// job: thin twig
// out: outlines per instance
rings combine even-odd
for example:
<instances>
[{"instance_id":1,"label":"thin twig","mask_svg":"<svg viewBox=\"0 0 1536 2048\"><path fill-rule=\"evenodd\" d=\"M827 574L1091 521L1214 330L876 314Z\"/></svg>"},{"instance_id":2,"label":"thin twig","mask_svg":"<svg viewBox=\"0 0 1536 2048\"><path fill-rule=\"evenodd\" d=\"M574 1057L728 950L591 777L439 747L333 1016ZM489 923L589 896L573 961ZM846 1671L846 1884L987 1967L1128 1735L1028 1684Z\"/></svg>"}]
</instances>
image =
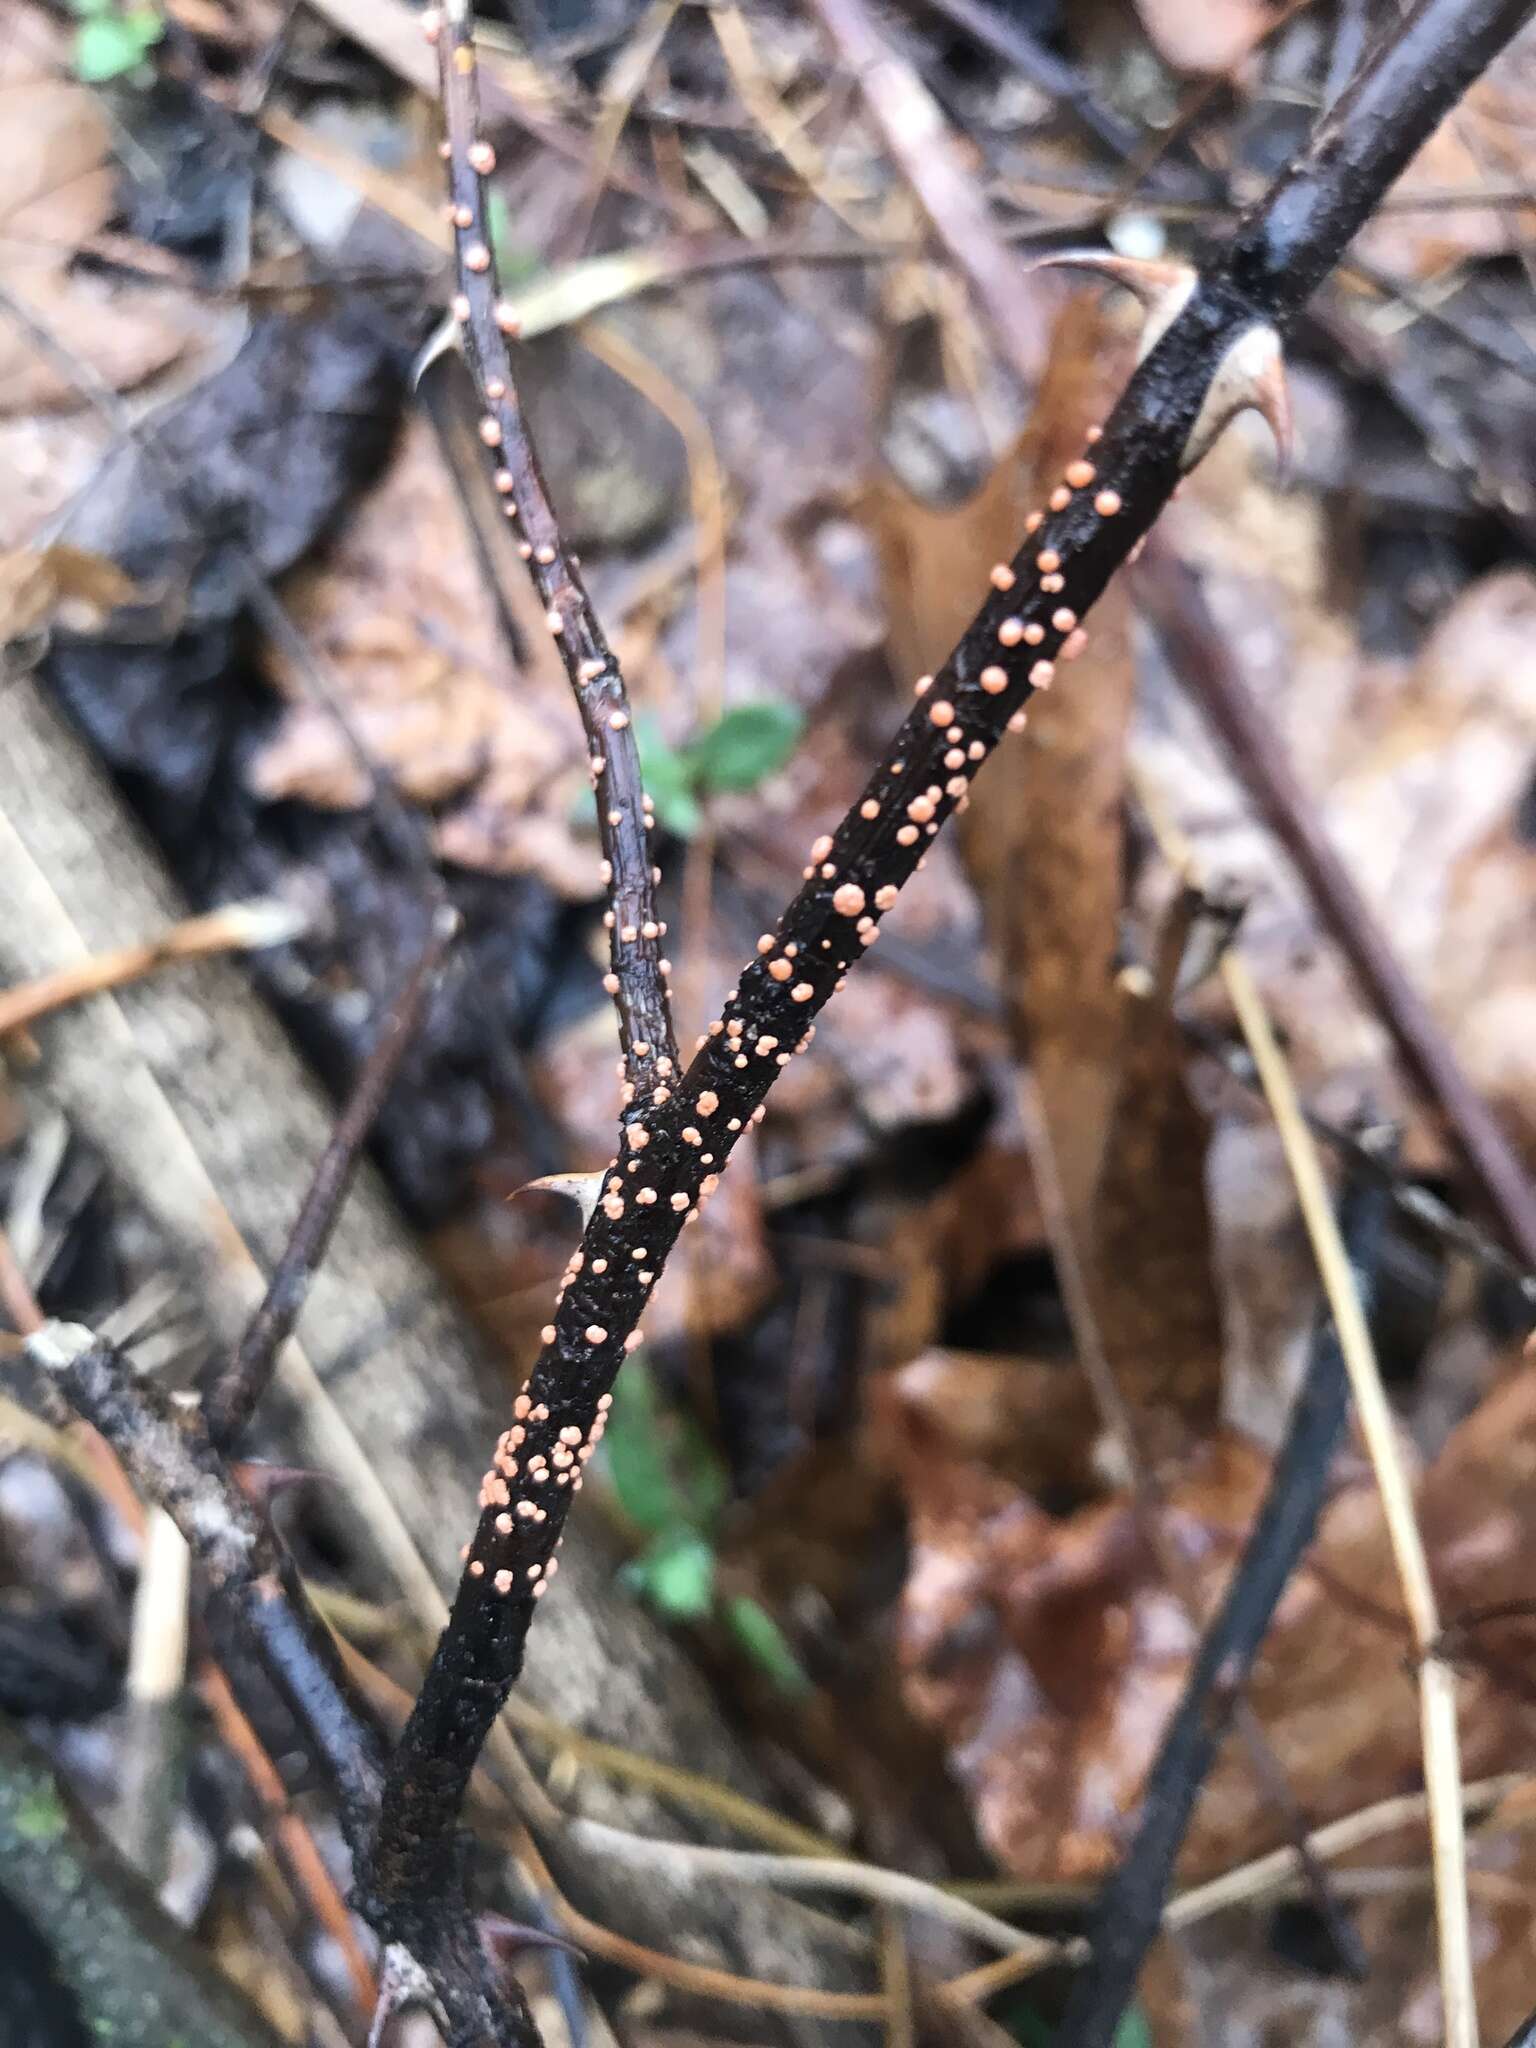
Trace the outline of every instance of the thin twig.
<instances>
[{"instance_id":1,"label":"thin twig","mask_svg":"<svg viewBox=\"0 0 1536 2048\"><path fill-rule=\"evenodd\" d=\"M1454 1671L1436 1652L1440 1629L1437 1604L1393 1415L1382 1383L1362 1304L1329 1203L1319 1152L1301 1110L1291 1074L1247 966L1234 950L1222 961L1222 978L1264 1085L1338 1332L1359 1427L1374 1472L1418 1662L1421 1732L1431 1834L1446 2048L1477 2048L1478 2036L1466 1886L1465 1841Z\"/></svg>"},{"instance_id":2,"label":"thin twig","mask_svg":"<svg viewBox=\"0 0 1536 2048\"><path fill-rule=\"evenodd\" d=\"M1162 279L1155 340L1111 416L1034 516L1015 561L994 570L992 593L939 675L918 680L918 702L846 819L812 846L804 886L744 970L686 1073L653 1089L626 1124L624 1158L612 1161L533 1368L482 1482L481 1510L449 1621L389 1770L378 1837L361 1875L360 1896L377 1928L408 1930L462 1884L456 1821L476 1756L522 1666L528 1627L552 1579L566 1515L605 1426L611 1386L666 1259L788 1060L810 1043L810 1028L1010 723L1080 645L1079 622L1234 409L1261 401L1278 363L1282 334L1430 129L1532 10L1532 0L1427 0L1382 43L1348 94L1202 273ZM443 41L450 86L474 65L462 0L455 0L453 27L432 14L426 26Z\"/></svg>"},{"instance_id":3,"label":"thin twig","mask_svg":"<svg viewBox=\"0 0 1536 2048\"><path fill-rule=\"evenodd\" d=\"M885 2028L886 2048L916 2048L917 2033L914 2023L911 1962L908 1950L904 1917L899 1910L887 1906L879 1915L880 1945L883 1983L887 2009Z\"/></svg>"},{"instance_id":4,"label":"thin twig","mask_svg":"<svg viewBox=\"0 0 1536 2048\"><path fill-rule=\"evenodd\" d=\"M1005 1954L1031 1954L1041 1965L1060 1956L1061 1944L1018 1928L979 1907L920 1878L855 1859L801 1857L661 1841L591 1820L568 1821L562 1835L571 1846L644 1868L707 1872L739 1883L762 1884L793 1891L822 1890L847 1893L930 1916Z\"/></svg>"},{"instance_id":5,"label":"thin twig","mask_svg":"<svg viewBox=\"0 0 1536 2048\"><path fill-rule=\"evenodd\" d=\"M1093 1962L1074 1982L1058 2036L1063 2048L1108 2048L1130 2001L1146 1954L1161 1925L1174 1866L1199 1796L1289 1578L1315 1535L1348 1405L1339 1330L1326 1312L1318 1319L1306 1372L1253 1526L1212 1621L1205 1631L1147 1780L1137 1833L1118 1868L1102 1889L1090 1928ZM1363 1289L1370 1285L1386 1205L1378 1187L1349 1187L1342 1224Z\"/></svg>"},{"instance_id":6,"label":"thin twig","mask_svg":"<svg viewBox=\"0 0 1536 2048\"><path fill-rule=\"evenodd\" d=\"M930 8L995 57L1011 65L1068 112L1087 136L1130 165L1144 153L1146 136L1099 101L1087 79L1071 65L1045 47L1012 14L980 0L926 0Z\"/></svg>"},{"instance_id":7,"label":"thin twig","mask_svg":"<svg viewBox=\"0 0 1536 2048\"><path fill-rule=\"evenodd\" d=\"M814 8L842 62L852 74L874 120L940 242L967 281L987 317L995 344L1026 389L1032 389L1039 374L1043 323L1040 300L1014 255L1002 240L944 116L914 69L878 30L861 0L813 0Z\"/></svg>"},{"instance_id":8,"label":"thin twig","mask_svg":"<svg viewBox=\"0 0 1536 2048\"><path fill-rule=\"evenodd\" d=\"M1287 1845L1177 1895L1165 1909L1163 1925L1170 1930L1198 1924L1216 1914L1278 1895L1296 1881L1296 1851ZM1381 1801L1316 1829L1308 1838L1309 1852L1323 1862L1331 1861L1364 1844L1426 1819L1428 1802L1424 1794L1408 1794ZM1033 1972L1027 1959L1006 1956L945 1982L945 1992L957 1999L983 2003ZM1509 1774L1466 1786L1464 1796L1467 1813L1488 1818L1505 1798L1536 1783L1527 1774Z\"/></svg>"},{"instance_id":9,"label":"thin twig","mask_svg":"<svg viewBox=\"0 0 1536 2048\"><path fill-rule=\"evenodd\" d=\"M1139 599L1167 647L1174 668L1223 744L1237 775L1296 869L1417 1088L1440 1111L1451 1138L1523 1262L1536 1267L1536 1192L1498 1124L1468 1080L1448 1040L1406 975L1389 940L1318 821L1271 722L1238 673L1228 642L1214 623L1197 579L1170 550L1160 547L1137 584Z\"/></svg>"},{"instance_id":10,"label":"thin twig","mask_svg":"<svg viewBox=\"0 0 1536 2048\"><path fill-rule=\"evenodd\" d=\"M609 904L604 919L610 935L610 970L604 981L618 1012L626 1108L676 1074L678 1059L661 945L665 928L657 913L657 882L648 836L653 827L623 678L559 528L519 399L507 339L518 324L502 297L489 224L486 178L495 165L495 153L482 134L470 0L450 0L446 8L423 19L438 47L457 282L452 314L481 406L480 434L493 474L571 685L586 736Z\"/></svg>"},{"instance_id":11,"label":"thin twig","mask_svg":"<svg viewBox=\"0 0 1536 2048\"><path fill-rule=\"evenodd\" d=\"M1351 1168L1377 1176L1401 1215L1448 1247L1518 1289L1529 1306L1536 1303L1536 1272L1520 1263L1509 1251L1430 1189L1369 1152L1357 1135L1305 1105L1303 1112L1314 1136L1337 1154ZM1193 1047L1216 1062L1244 1089L1262 1094L1250 1056L1242 1045L1230 1043L1221 1031L1192 1018L1180 1018L1180 1027Z\"/></svg>"},{"instance_id":12,"label":"thin twig","mask_svg":"<svg viewBox=\"0 0 1536 2048\"><path fill-rule=\"evenodd\" d=\"M1192 1925L1215 1914L1271 1895L1294 1874L1290 1850L1281 1848L1180 1893L1168 1906L1164 1924L1171 1929ZM1308 1839L1312 1852L1322 1859L1333 1860L1372 1840L1426 1820L1429 1808L1426 1793L1410 1793L1382 1800L1314 1830ZM1527 1774L1508 1774L1464 1786L1463 1812L1479 1819L1493 1819L1502 1801L1536 1783Z\"/></svg>"},{"instance_id":13,"label":"thin twig","mask_svg":"<svg viewBox=\"0 0 1536 2048\"><path fill-rule=\"evenodd\" d=\"M222 1667L206 1659L197 1677L198 1688L224 1743L235 1754L294 1878L309 1901L318 1921L342 1952L360 2012L371 2013L379 1991L374 1973L363 1953L355 1927L309 1829L293 1805L282 1777L237 1701Z\"/></svg>"},{"instance_id":14,"label":"thin twig","mask_svg":"<svg viewBox=\"0 0 1536 2048\"><path fill-rule=\"evenodd\" d=\"M199 1568L260 1646L264 1664L319 1747L340 1794L342 1810L354 1834L366 1825L377 1804L382 1765L378 1740L356 1714L331 1640L298 1591L295 1576L272 1531L241 1494L207 1436L195 1405L177 1402L155 1381L137 1380L116 1349L79 1325L51 1322L27 1339L25 1357L112 1446L141 1496L166 1510L190 1542Z\"/></svg>"},{"instance_id":15,"label":"thin twig","mask_svg":"<svg viewBox=\"0 0 1536 2048\"><path fill-rule=\"evenodd\" d=\"M204 1412L210 1436L215 1445L226 1448L241 1435L270 1383L279 1350L296 1325L346 1199L363 1148L417 1032L436 977L459 924L458 914L445 904L430 912L427 940L381 1019L375 1044L357 1072L350 1095L314 1173L291 1234L263 1298L226 1367L204 1392Z\"/></svg>"},{"instance_id":16,"label":"thin twig","mask_svg":"<svg viewBox=\"0 0 1536 2048\"><path fill-rule=\"evenodd\" d=\"M569 1936L589 1952L653 1980L695 1995L756 2008L838 2021L880 2021L886 2014L886 2000L882 1993L841 1992L749 1979L721 1969L662 1954L589 1919L560 1894L530 1835L523 1831L516 1852L540 1886L556 1902L555 1910Z\"/></svg>"},{"instance_id":17,"label":"thin twig","mask_svg":"<svg viewBox=\"0 0 1536 2048\"><path fill-rule=\"evenodd\" d=\"M126 1753L115 1801L121 1845L153 1889L159 1890L165 1876L170 1833L170 1813L175 1803L179 1703L186 1679L190 1561L187 1544L169 1515L154 1507L145 1519L131 1616L128 1666L124 1691L126 1715Z\"/></svg>"},{"instance_id":18,"label":"thin twig","mask_svg":"<svg viewBox=\"0 0 1536 2048\"><path fill-rule=\"evenodd\" d=\"M289 906L273 900L230 905L177 923L153 941L90 956L23 985L0 991L0 1035L28 1026L56 1010L86 997L130 984L166 963L229 951L255 950L286 943L303 933L304 920Z\"/></svg>"}]
</instances>

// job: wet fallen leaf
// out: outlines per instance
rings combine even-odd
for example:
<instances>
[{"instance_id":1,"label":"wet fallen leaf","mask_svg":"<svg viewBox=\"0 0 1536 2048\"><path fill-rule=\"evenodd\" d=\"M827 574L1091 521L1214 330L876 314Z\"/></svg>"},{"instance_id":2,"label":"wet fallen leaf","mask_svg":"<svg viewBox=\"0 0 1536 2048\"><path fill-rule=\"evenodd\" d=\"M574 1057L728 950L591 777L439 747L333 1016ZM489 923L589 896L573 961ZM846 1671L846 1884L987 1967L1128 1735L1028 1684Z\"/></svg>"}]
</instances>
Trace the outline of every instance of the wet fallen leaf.
<instances>
[{"instance_id":1,"label":"wet fallen leaf","mask_svg":"<svg viewBox=\"0 0 1536 2048\"><path fill-rule=\"evenodd\" d=\"M885 1419L911 1514L912 1560L901 1611L900 1654L913 1710L941 1729L980 1830L994 1854L1021 1876L1043 1880L1077 1879L1102 1873L1116 1858L1167 1715L1178 1697L1194 1637L1184 1610L1150 1563L1130 1501L1118 1498L1054 1520L995 1467L952 1452L947 1422L908 1371L887 1385ZM1263 1484L1264 1460L1246 1445L1227 1439L1197 1455L1159 1516L1162 1534L1191 1571L1207 1573L1231 1557Z\"/></svg>"},{"instance_id":2,"label":"wet fallen leaf","mask_svg":"<svg viewBox=\"0 0 1536 2048\"><path fill-rule=\"evenodd\" d=\"M999 1468L972 1455L965 1428L929 1397L928 1369L887 1383L885 1422L912 1517L913 1554L902 1614L902 1654L912 1706L942 1730L987 1842L1019 1874L1048 1881L1098 1874L1120 1853L1134 1823L1142 1778L1186 1675L1193 1631L1139 1539L1134 1509L1121 1498L1052 1521ZM1421 1771L1416 1697L1405 1655L1408 1638L1375 1491L1359 1476L1335 1495L1314 1550L1287 1590L1256 1668L1249 1697L1314 1824L1418 1785ZM1419 1489L1420 1514L1462 1686L1463 1767L1468 1780L1519 1767L1536 1732L1536 1692L1527 1681L1536 1497L1536 1384L1516 1370L1454 1434ZM1265 1458L1250 1445L1232 1437L1212 1440L1169 1489L1157 1519L1209 1610L1225 1581L1265 1482ZM1184 1876L1206 1875L1281 1844L1286 1827L1231 1744L1213 1771L1183 1852ZM1478 1615L1507 1605L1515 1619L1480 1623Z\"/></svg>"}]
</instances>

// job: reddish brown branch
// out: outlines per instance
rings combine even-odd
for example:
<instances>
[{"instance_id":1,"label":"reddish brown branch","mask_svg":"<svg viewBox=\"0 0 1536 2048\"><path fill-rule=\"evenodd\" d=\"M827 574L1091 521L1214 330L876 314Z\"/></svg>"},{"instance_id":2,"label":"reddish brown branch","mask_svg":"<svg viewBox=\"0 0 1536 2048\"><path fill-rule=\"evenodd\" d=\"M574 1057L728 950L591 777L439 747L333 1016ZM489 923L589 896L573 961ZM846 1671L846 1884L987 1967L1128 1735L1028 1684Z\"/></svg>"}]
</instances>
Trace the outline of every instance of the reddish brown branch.
<instances>
[{"instance_id":1,"label":"reddish brown branch","mask_svg":"<svg viewBox=\"0 0 1536 2048\"><path fill-rule=\"evenodd\" d=\"M501 296L489 224L486 180L496 160L481 130L478 75L467 0L423 16L424 29L437 44L445 121L450 221L454 231L457 286L452 313L481 407L479 431L497 492L515 532L576 700L585 733L596 803L610 939L610 969L604 983L618 1010L626 1105L675 1074L678 1058L661 944L666 931L657 911L656 870L647 838L653 827L624 681L556 520L518 395L508 343L518 324Z\"/></svg>"},{"instance_id":2,"label":"reddish brown branch","mask_svg":"<svg viewBox=\"0 0 1536 2048\"><path fill-rule=\"evenodd\" d=\"M1440 1111L1449 1135L1513 1248L1527 1267L1536 1267L1536 1193L1493 1115L1470 1084L1449 1042L1404 971L1389 940L1324 831L1271 722L1242 679L1229 646L1210 613L1198 580L1171 552L1162 547L1138 578L1137 596L1166 646L1175 671L1217 734L1241 782L1297 871L1362 990L1380 1017L1414 1086Z\"/></svg>"}]
</instances>

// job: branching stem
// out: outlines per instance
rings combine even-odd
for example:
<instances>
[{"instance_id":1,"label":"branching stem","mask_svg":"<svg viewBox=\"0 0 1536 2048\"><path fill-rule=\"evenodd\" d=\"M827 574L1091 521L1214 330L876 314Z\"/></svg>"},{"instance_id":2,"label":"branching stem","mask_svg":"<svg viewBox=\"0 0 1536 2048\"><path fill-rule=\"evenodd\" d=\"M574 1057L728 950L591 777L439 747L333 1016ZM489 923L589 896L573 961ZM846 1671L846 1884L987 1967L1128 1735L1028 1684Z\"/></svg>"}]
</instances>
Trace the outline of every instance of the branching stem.
<instances>
[{"instance_id":1,"label":"branching stem","mask_svg":"<svg viewBox=\"0 0 1536 2048\"><path fill-rule=\"evenodd\" d=\"M1081 621L1227 415L1247 402L1304 302L1439 119L1532 10L1532 0L1424 0L1382 44L1309 144L1165 313L1166 324L1108 420L1052 491L1011 564L998 564L986 601L937 677L918 679L916 703L849 815L811 848L802 888L742 972L685 1073L638 1080L616 1157L563 1285L538 1359L493 1455L454 1608L387 1776L380 1829L365 1875L367 1910L380 1928L402 1928L457 1880L456 1823L475 1758L522 1665L528 1625L555 1572L565 1518L604 1428L611 1387L665 1261L788 1061L809 1045L816 1019L1004 733L1022 723L1024 705L1082 645ZM455 156L474 99L468 0L427 18L441 45ZM471 356L503 345L493 318L472 297L466 329ZM479 184L452 163L453 202L481 221ZM525 438L508 378L490 425ZM581 628L568 584L551 584L565 638ZM473 275L489 276L489 245L460 250Z\"/></svg>"}]
</instances>

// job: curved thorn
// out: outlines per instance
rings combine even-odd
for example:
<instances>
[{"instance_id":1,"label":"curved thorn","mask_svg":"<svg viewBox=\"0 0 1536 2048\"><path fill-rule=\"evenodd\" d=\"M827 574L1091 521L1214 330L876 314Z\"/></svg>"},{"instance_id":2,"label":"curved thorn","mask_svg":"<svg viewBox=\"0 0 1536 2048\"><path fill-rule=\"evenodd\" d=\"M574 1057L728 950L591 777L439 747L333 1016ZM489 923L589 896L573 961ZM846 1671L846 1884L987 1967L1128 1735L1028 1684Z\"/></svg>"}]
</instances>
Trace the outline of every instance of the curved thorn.
<instances>
[{"instance_id":1,"label":"curved thorn","mask_svg":"<svg viewBox=\"0 0 1536 2048\"><path fill-rule=\"evenodd\" d=\"M1289 469L1292 451L1292 414L1281 340L1276 328L1267 323L1254 323L1232 342L1217 366L1183 452L1182 467L1186 473L1196 465L1237 412L1254 409L1264 417L1274 435L1282 471Z\"/></svg>"},{"instance_id":2,"label":"curved thorn","mask_svg":"<svg viewBox=\"0 0 1536 2048\"><path fill-rule=\"evenodd\" d=\"M421 348L412 363L409 376L410 389L414 393L419 387L422 379L435 362L445 354L457 351L460 346L460 324L451 312L431 334Z\"/></svg>"},{"instance_id":3,"label":"curved thorn","mask_svg":"<svg viewBox=\"0 0 1536 2048\"><path fill-rule=\"evenodd\" d=\"M486 1912L478 1915L477 1926L482 1942L494 1962L505 1963L520 1950L535 1949L563 1951L579 1962L586 1962L586 1952L575 1942L535 1925L514 1920L496 1912Z\"/></svg>"},{"instance_id":4,"label":"curved thorn","mask_svg":"<svg viewBox=\"0 0 1536 2048\"><path fill-rule=\"evenodd\" d=\"M251 1461L235 1461L231 1467L231 1474L246 1501L261 1514L268 1514L276 1497L301 1485L325 1479L328 1475L316 1469Z\"/></svg>"},{"instance_id":5,"label":"curved thorn","mask_svg":"<svg viewBox=\"0 0 1536 2048\"><path fill-rule=\"evenodd\" d=\"M1061 267L1088 270L1133 293L1147 313L1137 359L1147 356L1188 302L1198 282L1198 272L1186 263L1126 257L1094 248L1057 251L1033 261L1028 268Z\"/></svg>"},{"instance_id":6,"label":"curved thorn","mask_svg":"<svg viewBox=\"0 0 1536 2048\"><path fill-rule=\"evenodd\" d=\"M589 1224L607 1178L612 1171L611 1167L604 1172L555 1173L542 1176L523 1184L513 1191L513 1197L531 1192L545 1192L562 1196L574 1202L581 1211L584 1228Z\"/></svg>"}]
</instances>

